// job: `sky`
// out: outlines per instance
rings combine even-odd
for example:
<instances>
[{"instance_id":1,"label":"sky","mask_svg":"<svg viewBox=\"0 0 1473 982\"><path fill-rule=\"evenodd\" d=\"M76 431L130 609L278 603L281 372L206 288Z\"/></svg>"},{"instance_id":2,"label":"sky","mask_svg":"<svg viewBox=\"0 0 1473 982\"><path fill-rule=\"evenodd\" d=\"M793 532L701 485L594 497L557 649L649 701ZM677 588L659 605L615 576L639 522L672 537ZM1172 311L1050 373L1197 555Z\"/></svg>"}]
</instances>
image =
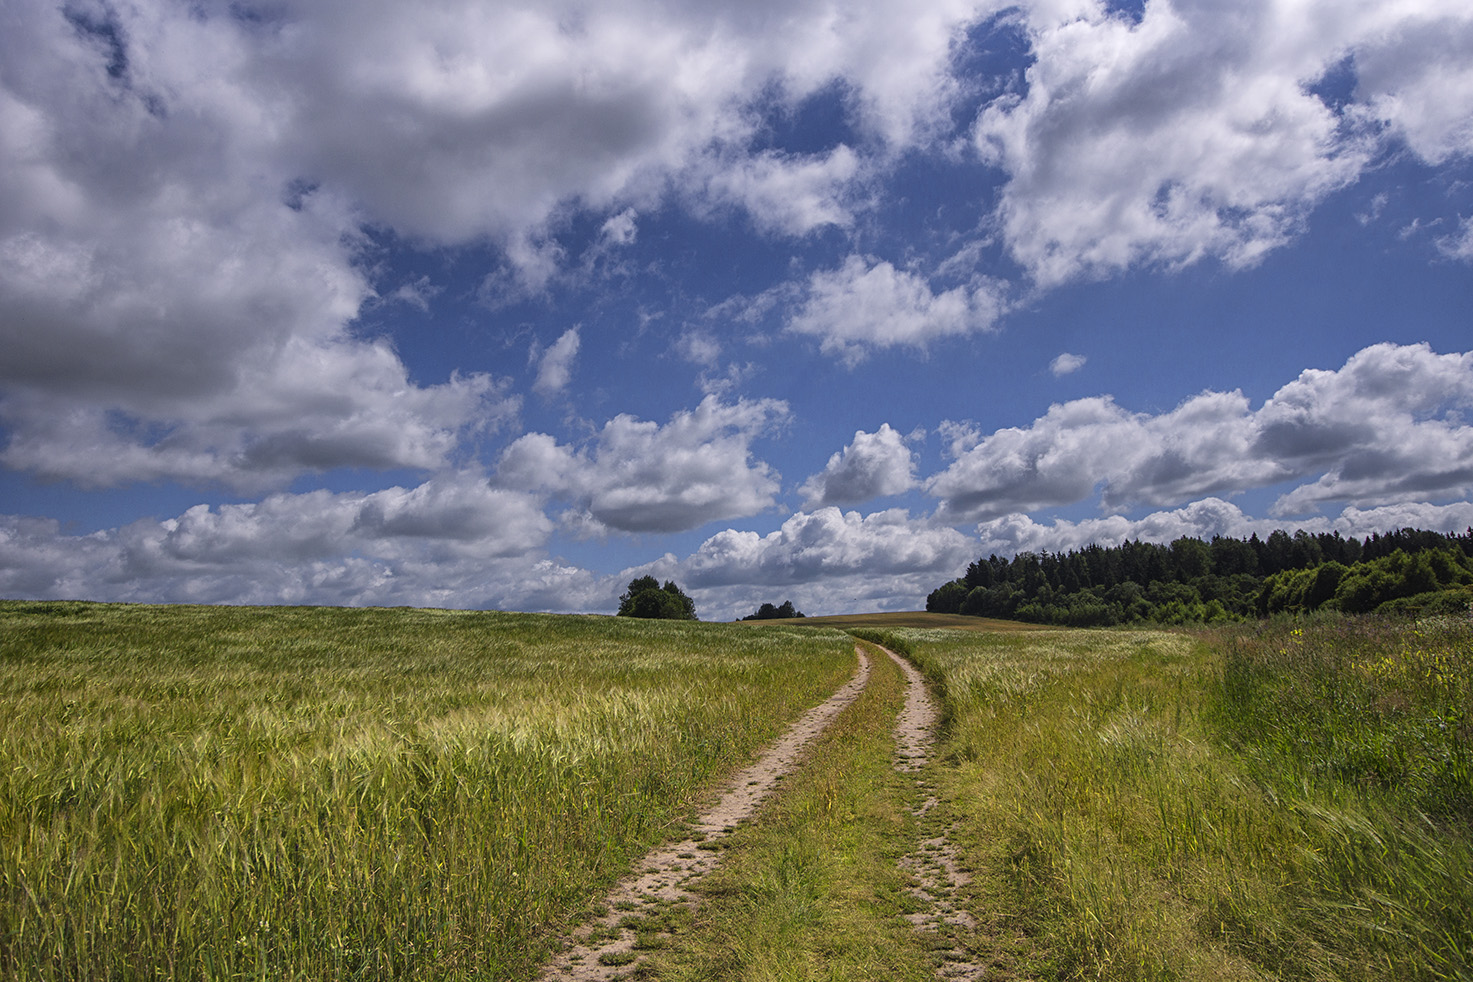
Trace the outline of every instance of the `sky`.
<instances>
[{"instance_id":1,"label":"sky","mask_svg":"<svg viewBox=\"0 0 1473 982\"><path fill-rule=\"evenodd\" d=\"M676 580L710 621L790 600L808 615L923 608L926 594L986 555L1300 529L1359 536L1408 526L1458 532L1473 524L1473 11L1465 0L782 0L424 0L0 0L0 596L118 601L361 605L611 612L634 576Z\"/></svg>"}]
</instances>

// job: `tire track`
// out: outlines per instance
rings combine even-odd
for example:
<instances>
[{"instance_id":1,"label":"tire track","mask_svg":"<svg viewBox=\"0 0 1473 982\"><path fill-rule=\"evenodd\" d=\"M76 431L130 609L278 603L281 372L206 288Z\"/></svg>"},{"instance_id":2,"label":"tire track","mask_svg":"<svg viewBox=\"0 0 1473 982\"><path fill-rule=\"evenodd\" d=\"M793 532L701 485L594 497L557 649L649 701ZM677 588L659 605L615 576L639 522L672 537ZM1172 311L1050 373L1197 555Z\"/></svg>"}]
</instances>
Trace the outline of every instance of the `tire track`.
<instances>
[{"instance_id":1,"label":"tire track","mask_svg":"<svg viewBox=\"0 0 1473 982\"><path fill-rule=\"evenodd\" d=\"M975 931L978 922L960 905L961 892L971 879L960 867L958 854L948 835L953 827L943 824L934 810L940 802L925 772L935 741L935 729L941 714L925 686L924 677L910 662L881 647L905 675L908 687L906 703L897 719L895 769L901 773L914 775L921 802L911 813L917 818L922 837L916 851L901 858L899 865L917 880L910 893L923 905L921 911L905 916L917 931L936 935L932 951L937 960L936 977L945 980L981 980L989 969L958 941L958 931Z\"/></svg>"},{"instance_id":2,"label":"tire track","mask_svg":"<svg viewBox=\"0 0 1473 982\"><path fill-rule=\"evenodd\" d=\"M567 948L553 959L539 977L540 982L605 982L624 976L639 961L643 950L660 946L668 932L662 929L671 906L695 907L699 899L688 887L719 865L724 841L739 824L752 816L780 779L796 767L805 748L866 688L870 673L870 661L861 647L855 645L858 667L853 678L822 704L810 710L754 763L734 776L718 803L695 822L689 839L659 847L645 856L633 872L615 886L606 898L608 912L575 930Z\"/></svg>"}]
</instances>

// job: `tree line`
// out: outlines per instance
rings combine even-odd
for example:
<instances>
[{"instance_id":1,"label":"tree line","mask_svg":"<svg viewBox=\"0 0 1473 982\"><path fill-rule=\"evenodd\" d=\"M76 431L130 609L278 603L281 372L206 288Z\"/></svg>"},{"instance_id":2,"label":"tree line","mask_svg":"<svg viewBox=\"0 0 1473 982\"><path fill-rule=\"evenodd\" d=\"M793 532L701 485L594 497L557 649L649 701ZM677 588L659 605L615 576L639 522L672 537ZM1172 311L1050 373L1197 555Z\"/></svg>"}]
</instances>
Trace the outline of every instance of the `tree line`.
<instances>
[{"instance_id":1,"label":"tree line","mask_svg":"<svg viewBox=\"0 0 1473 982\"><path fill-rule=\"evenodd\" d=\"M1378 611L1466 611L1473 600L1473 528L1458 536L1408 528L1358 539L1334 533L1273 532L1266 538L1180 538L1167 545L1129 540L1115 547L1095 545L1065 553L1022 552L1008 560L994 555L972 562L964 575L937 588L927 598L926 610L1070 626L1109 626L1134 622L1183 623L1248 619L1278 613L1333 609L1354 613Z\"/></svg>"}]
</instances>

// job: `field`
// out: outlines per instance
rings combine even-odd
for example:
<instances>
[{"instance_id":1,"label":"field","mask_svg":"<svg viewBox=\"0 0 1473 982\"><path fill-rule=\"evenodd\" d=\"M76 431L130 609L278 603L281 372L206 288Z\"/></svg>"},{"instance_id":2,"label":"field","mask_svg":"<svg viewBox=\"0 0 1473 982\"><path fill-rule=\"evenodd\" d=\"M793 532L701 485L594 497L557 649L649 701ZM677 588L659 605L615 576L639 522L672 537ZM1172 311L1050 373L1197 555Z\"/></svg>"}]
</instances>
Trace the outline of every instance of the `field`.
<instances>
[{"instance_id":1,"label":"field","mask_svg":"<svg viewBox=\"0 0 1473 982\"><path fill-rule=\"evenodd\" d=\"M924 979L959 949L996 979L1473 979L1473 626L1467 619L1279 621L1207 632L1019 630L969 617L964 631L924 614L725 625L442 611L207 608L0 603L0 978L276 978L531 979L565 932L595 909L611 882L655 842L675 838L724 777L854 673L853 631L865 626L925 670L945 717L922 785L892 768L894 722L905 684L887 658L772 802L721 846L726 861L697 889L705 901L645 934L637 979ZM904 922L919 909L899 859L941 833L952 839L970 880L958 898L970 925L925 937Z\"/></svg>"},{"instance_id":2,"label":"field","mask_svg":"<svg viewBox=\"0 0 1473 982\"><path fill-rule=\"evenodd\" d=\"M0 607L0 975L7 979L200 978L526 978L562 930L582 915L630 860L670 832L702 790L853 674L853 644L836 634L788 629L735 634L722 625L656 624L625 619L424 611L6 604Z\"/></svg>"},{"instance_id":3,"label":"field","mask_svg":"<svg viewBox=\"0 0 1473 982\"><path fill-rule=\"evenodd\" d=\"M1337 619L1257 625L1216 633L1071 631L963 636L953 632L897 631L945 693L951 719L946 745L952 761L939 777L976 867L978 908L993 912L996 929L1032 938L1043 975L1067 978L1156 979L1473 979L1473 625L1465 619L1422 623Z\"/></svg>"}]
</instances>

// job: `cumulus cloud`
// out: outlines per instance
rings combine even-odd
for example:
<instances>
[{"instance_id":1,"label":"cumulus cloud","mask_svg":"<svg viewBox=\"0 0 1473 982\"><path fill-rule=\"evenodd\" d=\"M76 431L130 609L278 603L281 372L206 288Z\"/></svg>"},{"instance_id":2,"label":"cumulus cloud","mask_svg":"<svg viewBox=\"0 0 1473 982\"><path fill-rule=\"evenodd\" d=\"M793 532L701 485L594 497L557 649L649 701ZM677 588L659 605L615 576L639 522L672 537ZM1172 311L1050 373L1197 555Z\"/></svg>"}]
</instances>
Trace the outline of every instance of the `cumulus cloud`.
<instances>
[{"instance_id":1,"label":"cumulus cloud","mask_svg":"<svg viewBox=\"0 0 1473 982\"><path fill-rule=\"evenodd\" d=\"M345 341L319 345L295 340L236 363L231 382L217 391L178 396L142 392L98 399L51 386L17 385L0 398L0 419L11 432L0 463L48 479L64 479L95 488L160 479L254 491L283 485L304 472L319 472L341 467L434 469L443 466L465 431L498 425L515 412L519 402L487 375L453 376L448 382L424 388L408 382L403 364L386 344Z\"/></svg>"},{"instance_id":2,"label":"cumulus cloud","mask_svg":"<svg viewBox=\"0 0 1473 982\"><path fill-rule=\"evenodd\" d=\"M538 370L533 390L545 397L558 394L566 388L571 377L572 365L580 346L580 331L575 327L564 332L557 341L538 357Z\"/></svg>"},{"instance_id":3,"label":"cumulus cloud","mask_svg":"<svg viewBox=\"0 0 1473 982\"><path fill-rule=\"evenodd\" d=\"M1073 354L1065 352L1059 355L1050 362L1050 371L1056 378L1078 371L1085 364L1087 359L1083 356Z\"/></svg>"},{"instance_id":4,"label":"cumulus cloud","mask_svg":"<svg viewBox=\"0 0 1473 982\"><path fill-rule=\"evenodd\" d=\"M569 502L595 527L622 532L669 532L695 528L707 522L757 514L773 506L779 483L769 464L752 458L751 443L788 418L787 404L774 400L740 401L729 405L710 395L693 410L678 413L664 426L623 414L609 420L588 447L565 446L548 434L532 433L515 440L501 455L496 471L500 486L547 494Z\"/></svg>"},{"instance_id":5,"label":"cumulus cloud","mask_svg":"<svg viewBox=\"0 0 1473 982\"><path fill-rule=\"evenodd\" d=\"M1022 13L1035 56L1023 92L993 100L979 116L973 133L977 152L1009 177L996 214L1012 254L1044 288L1078 277L1101 277L1138 264L1180 267L1211 256L1233 267L1250 266L1298 233L1309 210L1333 191L1355 181L1388 139L1398 136L1432 164L1473 147L1473 13L1451 2L1366 4L1256 0L1228 5L1153 1L1136 23L1095 2L1026 5ZM1314 91L1319 80L1346 67L1357 74L1354 103L1339 107Z\"/></svg>"},{"instance_id":6,"label":"cumulus cloud","mask_svg":"<svg viewBox=\"0 0 1473 982\"><path fill-rule=\"evenodd\" d=\"M1355 47L1354 61L1361 112L1388 128L1390 135L1403 139L1414 153L1433 165L1473 153L1473 18L1466 6L1450 0L1434 3L1379 5L1366 9L1368 34Z\"/></svg>"},{"instance_id":7,"label":"cumulus cloud","mask_svg":"<svg viewBox=\"0 0 1473 982\"><path fill-rule=\"evenodd\" d=\"M299 180L276 144L273 97L259 87L242 23L231 18L178 16L169 7L76 7L71 18L49 5L32 4L10 17L0 49L0 249L0 380L7 466L96 485L162 479L260 489L322 467L437 467L462 433L508 411L488 376L457 378L433 387L416 386L388 344L352 335L347 328L373 290L358 262L357 214L341 192Z\"/></svg>"},{"instance_id":8,"label":"cumulus cloud","mask_svg":"<svg viewBox=\"0 0 1473 982\"><path fill-rule=\"evenodd\" d=\"M750 105L775 98L790 107L843 79L855 126L882 147L900 147L930 131L955 96L948 52L978 5L948 0L917 14L905 2L886 0L837 19L825 2L723 10L699 3L514 5L291 2L251 8L214 4L185 7L149 1L130 4L28 4L12 12L0 41L0 330L8 464L52 477L82 477L87 456L112 460L85 477L96 484L161 479L266 488L326 462L357 467L439 467L462 429L505 414L486 379L458 379L427 388L414 384L388 347L351 330L374 291L363 229L383 229L407 242L440 247L487 241L499 246L518 294L544 291L567 257L552 233L571 207L608 211L604 240L628 245L636 235L634 206L670 193L748 210L761 229L786 234L849 221L845 195L863 168L849 146L796 157L748 149L760 123ZM341 403L336 411L295 365L325 368ZM425 290L400 285L385 296L423 306ZM323 444L295 421L323 418L332 434ZM541 383L557 388L556 359Z\"/></svg>"},{"instance_id":9,"label":"cumulus cloud","mask_svg":"<svg viewBox=\"0 0 1473 982\"><path fill-rule=\"evenodd\" d=\"M578 609L578 601L595 593L590 574L552 576L547 559L538 554L554 528L533 496L489 487L483 479L466 474L441 476L414 488L395 487L376 492L278 494L250 504L192 507L177 518L145 521L86 535L69 535L53 520L0 515L0 593L13 596L149 601L517 606L554 580L566 587L562 609Z\"/></svg>"},{"instance_id":10,"label":"cumulus cloud","mask_svg":"<svg viewBox=\"0 0 1473 982\"><path fill-rule=\"evenodd\" d=\"M970 547L968 538L953 528L936 526L910 518L903 509L892 509L867 515L826 506L811 513L801 512L789 517L777 531L765 535L728 529L706 540L683 565L694 585L770 584L785 585L829 575L863 574L881 576L912 572L929 572L952 565Z\"/></svg>"},{"instance_id":11,"label":"cumulus cloud","mask_svg":"<svg viewBox=\"0 0 1473 982\"><path fill-rule=\"evenodd\" d=\"M1061 520L1040 524L1024 514L1014 514L983 522L977 527L981 553L1011 556L1023 551L1044 552L1068 552L1093 544L1115 545L1132 539L1166 544L1182 536L1209 540L1213 537L1244 538L1254 535L1264 538L1278 529L1323 533L1338 532L1345 537L1361 537L1407 527L1456 532L1473 525L1473 503L1461 502L1445 505L1418 503L1385 506L1369 509L1347 508L1334 518L1313 516L1288 523L1279 520L1253 518L1231 503L1218 498L1208 498L1177 509L1156 512L1134 520L1118 515L1076 522Z\"/></svg>"},{"instance_id":12,"label":"cumulus cloud","mask_svg":"<svg viewBox=\"0 0 1473 982\"><path fill-rule=\"evenodd\" d=\"M914 609L917 599L975 559L975 541L955 529L910 518L904 510L892 509L867 515L826 506L811 513L800 512L788 518L778 530L764 536L754 532L728 529L709 538L691 555L678 563L671 557L663 568L696 590L693 596L720 604L710 616L736 617L752 612L773 591L789 591L800 609L835 610L864 609Z\"/></svg>"},{"instance_id":13,"label":"cumulus cloud","mask_svg":"<svg viewBox=\"0 0 1473 982\"><path fill-rule=\"evenodd\" d=\"M871 349L904 345L922 348L933 339L992 328L1005 307L1000 285L986 280L937 293L922 275L897 268L889 262L852 255L836 270L815 272L808 281L801 304L788 321L787 330L820 338L821 351L836 355L851 366L866 357Z\"/></svg>"},{"instance_id":14,"label":"cumulus cloud","mask_svg":"<svg viewBox=\"0 0 1473 982\"><path fill-rule=\"evenodd\" d=\"M830 505L851 504L877 497L904 493L915 485L915 462L903 436L886 423L876 433L856 431L853 441L840 452L831 456L823 471L810 477L799 490L805 497L804 508L809 510Z\"/></svg>"},{"instance_id":15,"label":"cumulus cloud","mask_svg":"<svg viewBox=\"0 0 1473 982\"><path fill-rule=\"evenodd\" d=\"M1304 514L1325 503L1376 504L1403 501L1446 499L1473 491L1473 431L1459 413L1473 404L1473 353L1440 355L1425 345L1403 346L1380 344L1361 350L1337 371L1307 370L1255 411L1241 393L1203 392L1161 416L1128 412L1107 395L1057 404L1027 428L1008 428L983 436L966 431L955 462L927 482L927 489L942 500L939 516L948 521L983 519L1086 500L1098 493L1105 508L1172 503L1215 492L1238 491L1313 477L1277 501L1274 515Z\"/></svg>"},{"instance_id":16,"label":"cumulus cloud","mask_svg":"<svg viewBox=\"0 0 1473 982\"><path fill-rule=\"evenodd\" d=\"M842 145L823 155L794 156L769 152L736 160L713 160L702 190L715 202L729 202L743 205L759 228L800 236L825 225L849 226L853 217L844 201L859 170L859 158L851 148Z\"/></svg>"}]
</instances>

